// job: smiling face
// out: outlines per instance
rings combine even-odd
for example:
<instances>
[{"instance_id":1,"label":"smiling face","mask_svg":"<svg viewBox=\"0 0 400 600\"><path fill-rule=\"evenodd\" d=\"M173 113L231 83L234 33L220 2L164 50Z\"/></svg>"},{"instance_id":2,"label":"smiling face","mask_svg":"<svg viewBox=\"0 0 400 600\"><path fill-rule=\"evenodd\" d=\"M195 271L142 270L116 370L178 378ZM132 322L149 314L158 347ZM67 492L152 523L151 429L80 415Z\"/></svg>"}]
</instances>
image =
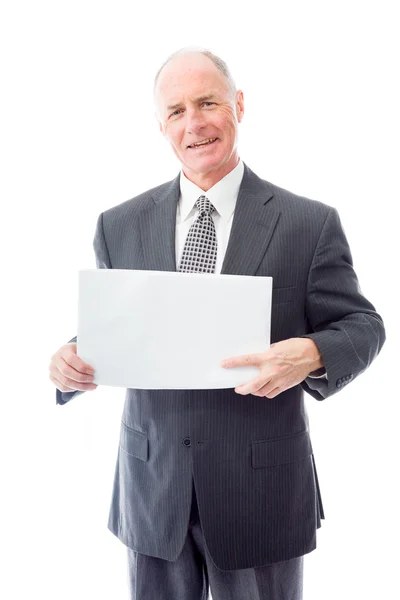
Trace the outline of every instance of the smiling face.
<instances>
[{"instance_id":1,"label":"smiling face","mask_svg":"<svg viewBox=\"0 0 400 600\"><path fill-rule=\"evenodd\" d=\"M207 56L200 54L192 54L174 57L162 70L158 79L155 97L160 130L171 145L174 152L181 164L185 176L201 188L206 191L231 171L239 163L239 156L237 152L238 126L243 117L244 111L243 92L238 90L234 96L224 75ZM198 149L189 147L195 143L212 138L217 140Z\"/></svg>"}]
</instances>

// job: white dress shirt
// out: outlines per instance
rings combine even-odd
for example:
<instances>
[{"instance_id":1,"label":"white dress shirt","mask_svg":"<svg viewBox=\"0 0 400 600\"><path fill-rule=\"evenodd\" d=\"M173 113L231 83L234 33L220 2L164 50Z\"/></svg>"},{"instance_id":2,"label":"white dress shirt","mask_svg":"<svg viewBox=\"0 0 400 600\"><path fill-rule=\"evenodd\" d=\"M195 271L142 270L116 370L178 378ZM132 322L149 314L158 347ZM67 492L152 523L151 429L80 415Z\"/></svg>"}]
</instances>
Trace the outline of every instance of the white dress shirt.
<instances>
[{"instance_id":1,"label":"white dress shirt","mask_svg":"<svg viewBox=\"0 0 400 600\"><path fill-rule=\"evenodd\" d=\"M176 267L178 271L185 242L190 228L197 217L199 211L195 203L200 196L204 195L208 198L215 208L212 214L215 226L217 242L217 256L215 273L220 275L228 243L237 199L244 172L244 165L241 159L236 167L206 192L185 177L182 169L180 173L180 194L177 209L175 242L176 258ZM326 373L319 375L310 376L315 378L322 377L327 377Z\"/></svg>"},{"instance_id":2,"label":"white dress shirt","mask_svg":"<svg viewBox=\"0 0 400 600\"><path fill-rule=\"evenodd\" d=\"M186 238L190 228L197 217L199 211L195 203L200 195L205 195L215 207L212 216L215 226L217 242L217 256L215 273L220 274L228 243L237 199L244 172L244 165L241 159L236 167L206 192L186 178L182 170L180 174L180 195L177 208L176 231L175 241L176 247L177 270L178 270Z\"/></svg>"}]
</instances>

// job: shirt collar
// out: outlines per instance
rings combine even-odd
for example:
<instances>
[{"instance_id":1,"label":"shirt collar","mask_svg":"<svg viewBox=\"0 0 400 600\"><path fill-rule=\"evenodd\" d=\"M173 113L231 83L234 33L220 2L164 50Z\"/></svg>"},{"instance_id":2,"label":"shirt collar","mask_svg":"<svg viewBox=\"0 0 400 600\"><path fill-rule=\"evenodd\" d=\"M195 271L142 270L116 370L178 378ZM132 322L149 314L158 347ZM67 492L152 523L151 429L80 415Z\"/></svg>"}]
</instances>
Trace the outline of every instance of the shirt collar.
<instances>
[{"instance_id":1,"label":"shirt collar","mask_svg":"<svg viewBox=\"0 0 400 600\"><path fill-rule=\"evenodd\" d=\"M243 176L244 170L244 164L240 158L238 165L206 192L188 179L181 169L180 176L180 198L178 204L178 218L179 222L186 220L189 216L192 210L197 211L195 204L200 195L205 195L213 205L224 221L228 222L235 208L236 202Z\"/></svg>"}]
</instances>

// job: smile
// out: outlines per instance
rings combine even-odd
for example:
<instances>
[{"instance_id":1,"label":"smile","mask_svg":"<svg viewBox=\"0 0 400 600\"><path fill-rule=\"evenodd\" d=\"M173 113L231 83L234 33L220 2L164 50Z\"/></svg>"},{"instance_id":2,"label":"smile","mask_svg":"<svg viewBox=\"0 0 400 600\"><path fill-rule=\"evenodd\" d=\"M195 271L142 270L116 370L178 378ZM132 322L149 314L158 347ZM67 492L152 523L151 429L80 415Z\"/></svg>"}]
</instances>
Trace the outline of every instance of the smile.
<instances>
[{"instance_id":1,"label":"smile","mask_svg":"<svg viewBox=\"0 0 400 600\"><path fill-rule=\"evenodd\" d=\"M219 139L217 138L209 138L203 142L199 143L200 144L192 145L188 146L189 149L197 149L195 150L208 146L212 145L214 143Z\"/></svg>"}]
</instances>

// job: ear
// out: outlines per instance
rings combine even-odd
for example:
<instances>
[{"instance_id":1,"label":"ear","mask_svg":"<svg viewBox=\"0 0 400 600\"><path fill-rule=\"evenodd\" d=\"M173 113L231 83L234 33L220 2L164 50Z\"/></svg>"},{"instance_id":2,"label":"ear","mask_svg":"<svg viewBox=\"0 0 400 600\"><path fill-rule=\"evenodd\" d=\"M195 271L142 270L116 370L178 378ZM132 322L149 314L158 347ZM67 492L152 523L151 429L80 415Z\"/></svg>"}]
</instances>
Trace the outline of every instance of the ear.
<instances>
[{"instance_id":1,"label":"ear","mask_svg":"<svg viewBox=\"0 0 400 600\"><path fill-rule=\"evenodd\" d=\"M159 121L157 115L155 114L157 120L159 125L159 129L161 133L165 136L165 133L164 132L162 123Z\"/></svg>"},{"instance_id":2,"label":"ear","mask_svg":"<svg viewBox=\"0 0 400 600\"><path fill-rule=\"evenodd\" d=\"M244 98L243 91L239 90L238 92L237 90L236 103L236 109L237 119L239 123L242 121L244 114Z\"/></svg>"}]
</instances>

